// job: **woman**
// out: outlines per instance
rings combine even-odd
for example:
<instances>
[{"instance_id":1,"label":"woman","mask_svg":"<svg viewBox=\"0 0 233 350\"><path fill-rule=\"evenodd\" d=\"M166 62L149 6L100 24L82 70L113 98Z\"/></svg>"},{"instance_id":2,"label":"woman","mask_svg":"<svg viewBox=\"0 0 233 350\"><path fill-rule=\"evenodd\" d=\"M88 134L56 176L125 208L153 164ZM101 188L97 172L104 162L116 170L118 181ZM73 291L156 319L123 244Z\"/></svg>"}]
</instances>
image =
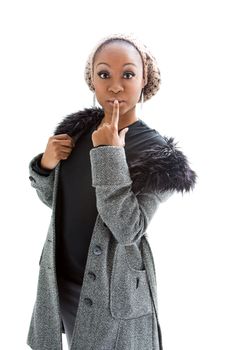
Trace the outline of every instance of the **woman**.
<instances>
[{"instance_id":1,"label":"woman","mask_svg":"<svg viewBox=\"0 0 233 350\"><path fill-rule=\"evenodd\" d=\"M33 349L38 350L46 349L57 350L62 349L62 332L66 334L70 350L90 349L101 350L124 350L133 349L142 350L162 349L162 339L158 316L155 267L151 250L147 239L146 230L160 203L168 199L175 191L179 192L188 191L194 188L197 175L190 167L186 156L176 148L172 138L162 137L157 130L151 128L136 115L136 106L138 102L142 103L155 95L160 86L160 73L155 59L146 46L132 35L116 34L104 38L100 41L89 56L85 68L85 80L102 108L93 107L67 116L58 124L44 151L32 159L29 166L31 185L35 188L40 199L52 209L51 220L41 256L37 293L26 343Z\"/></svg>"}]
</instances>

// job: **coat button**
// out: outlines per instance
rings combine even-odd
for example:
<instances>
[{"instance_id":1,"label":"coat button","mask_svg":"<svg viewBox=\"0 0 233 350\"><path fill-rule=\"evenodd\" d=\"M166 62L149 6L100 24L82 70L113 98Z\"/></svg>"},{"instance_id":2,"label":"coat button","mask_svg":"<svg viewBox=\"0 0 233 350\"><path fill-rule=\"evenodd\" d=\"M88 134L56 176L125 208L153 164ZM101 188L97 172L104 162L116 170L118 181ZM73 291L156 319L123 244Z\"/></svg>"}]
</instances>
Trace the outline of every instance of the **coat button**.
<instances>
[{"instance_id":1,"label":"coat button","mask_svg":"<svg viewBox=\"0 0 233 350\"><path fill-rule=\"evenodd\" d=\"M102 250L100 246L97 245L95 246L93 251L95 255L100 255L102 252Z\"/></svg>"},{"instance_id":2,"label":"coat button","mask_svg":"<svg viewBox=\"0 0 233 350\"><path fill-rule=\"evenodd\" d=\"M91 279L94 280L96 279L96 276L93 272L89 271L88 274Z\"/></svg>"},{"instance_id":3,"label":"coat button","mask_svg":"<svg viewBox=\"0 0 233 350\"><path fill-rule=\"evenodd\" d=\"M35 178L31 176L29 176L29 179L32 181L36 182Z\"/></svg>"},{"instance_id":4,"label":"coat button","mask_svg":"<svg viewBox=\"0 0 233 350\"><path fill-rule=\"evenodd\" d=\"M90 306L93 304L92 300L89 298L84 298L85 305L86 304Z\"/></svg>"}]
</instances>

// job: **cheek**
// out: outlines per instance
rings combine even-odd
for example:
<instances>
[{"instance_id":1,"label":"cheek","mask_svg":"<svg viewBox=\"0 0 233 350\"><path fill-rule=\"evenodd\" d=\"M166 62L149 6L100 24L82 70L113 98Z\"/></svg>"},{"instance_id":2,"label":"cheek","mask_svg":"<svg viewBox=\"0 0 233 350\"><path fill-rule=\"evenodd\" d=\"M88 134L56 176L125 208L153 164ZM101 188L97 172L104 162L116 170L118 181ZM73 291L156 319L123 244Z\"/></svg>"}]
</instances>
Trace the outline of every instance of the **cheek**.
<instances>
[{"instance_id":1,"label":"cheek","mask_svg":"<svg viewBox=\"0 0 233 350\"><path fill-rule=\"evenodd\" d=\"M137 88L132 88L130 89L128 94L129 96L131 101L136 102L134 101L138 102L137 101L140 97L141 91L139 87L135 87Z\"/></svg>"},{"instance_id":2,"label":"cheek","mask_svg":"<svg viewBox=\"0 0 233 350\"><path fill-rule=\"evenodd\" d=\"M134 84L128 84L127 89L134 92L134 94L140 94L141 90L141 85L139 81L138 82L134 82Z\"/></svg>"}]
</instances>

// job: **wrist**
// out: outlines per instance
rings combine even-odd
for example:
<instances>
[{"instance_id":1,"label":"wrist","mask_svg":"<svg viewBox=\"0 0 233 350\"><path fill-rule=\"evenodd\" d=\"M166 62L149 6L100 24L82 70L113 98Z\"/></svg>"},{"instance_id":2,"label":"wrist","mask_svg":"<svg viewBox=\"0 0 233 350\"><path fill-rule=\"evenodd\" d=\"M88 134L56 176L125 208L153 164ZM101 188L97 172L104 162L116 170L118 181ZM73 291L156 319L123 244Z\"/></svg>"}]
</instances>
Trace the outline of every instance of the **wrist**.
<instances>
[{"instance_id":1,"label":"wrist","mask_svg":"<svg viewBox=\"0 0 233 350\"><path fill-rule=\"evenodd\" d=\"M53 170L49 168L45 166L44 167L43 158L43 154L42 156L39 160L38 162L41 169L45 171L50 171Z\"/></svg>"}]
</instances>

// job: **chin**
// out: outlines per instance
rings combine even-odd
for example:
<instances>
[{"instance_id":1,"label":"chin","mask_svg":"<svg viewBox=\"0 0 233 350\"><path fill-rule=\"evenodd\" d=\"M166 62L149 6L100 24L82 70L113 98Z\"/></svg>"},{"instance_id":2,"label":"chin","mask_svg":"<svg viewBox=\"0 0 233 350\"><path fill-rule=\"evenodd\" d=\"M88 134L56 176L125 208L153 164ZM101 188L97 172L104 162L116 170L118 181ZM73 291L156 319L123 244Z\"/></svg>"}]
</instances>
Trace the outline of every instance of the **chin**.
<instances>
[{"instance_id":1,"label":"chin","mask_svg":"<svg viewBox=\"0 0 233 350\"><path fill-rule=\"evenodd\" d=\"M122 115L128 112L129 111L129 107L127 106L119 106L119 115ZM111 114L113 111L113 106L109 105L111 106L107 105L109 106L105 106L103 109L107 111Z\"/></svg>"}]
</instances>

